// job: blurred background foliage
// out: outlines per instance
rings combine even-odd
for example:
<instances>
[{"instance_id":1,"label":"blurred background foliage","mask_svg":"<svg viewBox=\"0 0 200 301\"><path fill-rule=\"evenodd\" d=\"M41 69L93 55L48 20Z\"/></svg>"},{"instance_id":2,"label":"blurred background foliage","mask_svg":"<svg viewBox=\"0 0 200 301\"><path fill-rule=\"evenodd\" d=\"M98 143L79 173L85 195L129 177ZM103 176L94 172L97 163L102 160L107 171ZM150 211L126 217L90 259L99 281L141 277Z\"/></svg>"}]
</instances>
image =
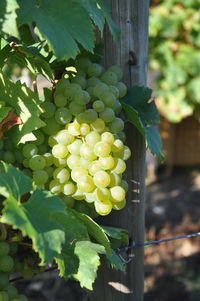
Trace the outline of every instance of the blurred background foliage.
<instances>
[{"instance_id":1,"label":"blurred background foliage","mask_svg":"<svg viewBox=\"0 0 200 301\"><path fill-rule=\"evenodd\" d=\"M155 83L156 87L157 101L161 114L171 122L179 122L184 118L194 114L199 120L200 118L200 33L200 0L152 0L150 10L150 25L149 29L150 41L150 70L157 73L157 77Z\"/></svg>"}]
</instances>

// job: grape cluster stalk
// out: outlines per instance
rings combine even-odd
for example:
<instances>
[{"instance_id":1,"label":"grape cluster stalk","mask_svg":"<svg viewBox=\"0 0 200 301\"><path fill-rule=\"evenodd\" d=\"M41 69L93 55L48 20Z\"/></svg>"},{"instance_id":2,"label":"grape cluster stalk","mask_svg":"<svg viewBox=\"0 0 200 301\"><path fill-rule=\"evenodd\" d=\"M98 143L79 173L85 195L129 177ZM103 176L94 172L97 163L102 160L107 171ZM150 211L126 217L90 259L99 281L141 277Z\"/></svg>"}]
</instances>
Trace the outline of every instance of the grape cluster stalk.
<instances>
[{"instance_id":1,"label":"grape cluster stalk","mask_svg":"<svg viewBox=\"0 0 200 301\"><path fill-rule=\"evenodd\" d=\"M4 141L4 150L3 159L9 163L13 163L23 169L24 173L31 177L36 185L40 188L44 188L61 197L67 206L92 216L109 214L113 210L123 209L126 203L126 193L128 189L128 183L121 177L126 169L126 161L131 155L130 149L124 144L126 137L124 131L124 122L119 116L122 109L120 98L124 97L127 91L126 85L121 81L123 76L122 70L117 66L112 66L106 70L100 64L92 63L87 57L81 57L76 61L75 72L69 76L64 75L56 85L53 103L46 99L42 104L43 112L42 116L46 126L33 132L37 140L22 145L13 152L13 146L10 140Z\"/></svg>"}]
</instances>

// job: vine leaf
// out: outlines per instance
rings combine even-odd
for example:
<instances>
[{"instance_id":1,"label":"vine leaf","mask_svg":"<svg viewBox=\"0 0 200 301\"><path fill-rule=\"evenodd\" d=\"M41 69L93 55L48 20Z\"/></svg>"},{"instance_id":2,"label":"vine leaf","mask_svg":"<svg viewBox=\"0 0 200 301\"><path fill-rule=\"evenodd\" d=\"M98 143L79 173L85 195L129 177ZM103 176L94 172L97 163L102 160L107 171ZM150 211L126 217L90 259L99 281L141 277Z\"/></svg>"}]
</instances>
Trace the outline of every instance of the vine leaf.
<instances>
[{"instance_id":1,"label":"vine leaf","mask_svg":"<svg viewBox=\"0 0 200 301\"><path fill-rule=\"evenodd\" d=\"M16 144L20 143L24 143L28 141L35 140L35 136L31 132L46 125L39 117L42 112L43 112L40 106L41 102L36 93L29 89L26 85L19 82L14 83L7 78L0 72L0 87L1 85L0 94L0 98L4 103L10 107L14 108L16 114L20 119L20 125L18 119L18 126L14 126L6 133L8 137L12 135L12 138Z\"/></svg>"},{"instance_id":2,"label":"vine leaf","mask_svg":"<svg viewBox=\"0 0 200 301\"><path fill-rule=\"evenodd\" d=\"M129 89L127 94L122 100L123 108L127 116L129 122L133 124L146 139L147 145L153 154L158 156L162 160L164 160L164 156L162 152L162 142L159 133L155 129L151 130L150 129L153 125L157 125L160 121L159 114L155 105L154 100L150 102L151 98L152 90L146 87L142 86L134 86Z\"/></svg>"},{"instance_id":3,"label":"vine leaf","mask_svg":"<svg viewBox=\"0 0 200 301\"><path fill-rule=\"evenodd\" d=\"M110 242L103 228L97 224L94 220L85 214L74 211L74 214L81 220L82 220L87 228L89 235L93 237L97 242L104 246L106 251L107 255L111 255L111 247Z\"/></svg>"},{"instance_id":4,"label":"vine leaf","mask_svg":"<svg viewBox=\"0 0 200 301\"><path fill-rule=\"evenodd\" d=\"M16 21L17 17L16 11L19 7L19 6L16 0L11 0L13 1L7 0L1 0L0 3L0 31L1 35L6 34L17 37L19 37L19 34Z\"/></svg>"},{"instance_id":5,"label":"vine leaf","mask_svg":"<svg viewBox=\"0 0 200 301\"><path fill-rule=\"evenodd\" d=\"M91 290L92 290L92 285L96 277L97 270L99 265L100 265L100 258L98 254L98 253L103 254L105 254L105 248L102 246L98 244L93 243L89 241L80 241L76 243L75 249L75 253L79 259L79 266L77 274L74 275L74 278L81 282L80 283L81 287L85 287Z\"/></svg>"},{"instance_id":6,"label":"vine leaf","mask_svg":"<svg viewBox=\"0 0 200 301\"><path fill-rule=\"evenodd\" d=\"M92 24L88 13L80 4L75 2L72 0L64 1L66 0L59 0L55 1L43 0L36 6L34 1L30 0L20 2L20 8L18 12L20 24L35 22L38 29L43 38L47 40L51 50L53 50L56 55L59 59L69 59L70 57L75 58L79 51L79 47L78 44L82 45L85 49L91 52L93 51L95 38Z\"/></svg>"}]
</instances>

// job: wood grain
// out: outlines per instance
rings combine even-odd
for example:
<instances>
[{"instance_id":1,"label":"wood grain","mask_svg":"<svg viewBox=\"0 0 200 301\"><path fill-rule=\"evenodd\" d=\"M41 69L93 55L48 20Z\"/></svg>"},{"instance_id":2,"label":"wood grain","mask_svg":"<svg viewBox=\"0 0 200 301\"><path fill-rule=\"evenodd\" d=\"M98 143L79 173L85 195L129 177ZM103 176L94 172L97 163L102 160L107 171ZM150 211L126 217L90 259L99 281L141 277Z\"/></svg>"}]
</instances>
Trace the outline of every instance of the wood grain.
<instances>
[{"instance_id":1,"label":"wood grain","mask_svg":"<svg viewBox=\"0 0 200 301\"><path fill-rule=\"evenodd\" d=\"M113 18L119 26L121 30L121 37L119 42L114 42L107 28L105 31L104 52L104 63L106 66L115 65L119 65L123 68L124 74L124 81L129 87L135 84L142 85L146 85L147 67L148 39L148 18L149 0L112 0L111 5ZM144 242L144 206L145 184L145 141L138 132L132 125L126 124L127 143L132 151L132 157L128 162L127 179L129 183L129 190L126 208L121 211L116 211L107 217L101 219L101 224L108 225L127 229L129 233L129 237L138 242ZM127 264L125 273L109 269L104 262L98 273L98 278L95 283L93 292L89 295L88 300L93 301L131 301L129 300L139 301L143 300L144 267L143 266L143 248L137 248L131 254L133 260Z\"/></svg>"}]
</instances>

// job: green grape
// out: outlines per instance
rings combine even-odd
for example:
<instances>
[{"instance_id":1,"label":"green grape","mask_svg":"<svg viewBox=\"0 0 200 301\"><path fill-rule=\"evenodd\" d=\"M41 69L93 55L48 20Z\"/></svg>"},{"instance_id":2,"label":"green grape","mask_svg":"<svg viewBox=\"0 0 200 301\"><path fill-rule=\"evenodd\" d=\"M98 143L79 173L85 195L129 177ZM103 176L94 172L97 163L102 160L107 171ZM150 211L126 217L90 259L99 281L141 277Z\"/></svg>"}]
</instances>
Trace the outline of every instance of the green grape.
<instances>
[{"instance_id":1,"label":"green grape","mask_svg":"<svg viewBox=\"0 0 200 301\"><path fill-rule=\"evenodd\" d=\"M91 128L95 131L99 133L102 133L103 132L105 128L105 124L104 120L100 119L102 118L98 118L93 122L91 124Z\"/></svg>"},{"instance_id":2,"label":"green grape","mask_svg":"<svg viewBox=\"0 0 200 301\"><path fill-rule=\"evenodd\" d=\"M100 82L95 86L94 85L93 91L94 92L92 92L95 97L101 98L103 94L107 93L108 91L109 93L109 89L108 85L104 84L106 83Z\"/></svg>"},{"instance_id":3,"label":"green grape","mask_svg":"<svg viewBox=\"0 0 200 301\"><path fill-rule=\"evenodd\" d=\"M111 107L111 108L115 105L116 99L116 97L114 96L115 95L109 92L107 92L103 94L102 93L101 100L104 102L105 106Z\"/></svg>"},{"instance_id":4,"label":"green grape","mask_svg":"<svg viewBox=\"0 0 200 301\"><path fill-rule=\"evenodd\" d=\"M55 166L58 167L63 167L67 166L67 158L62 159L60 158L56 158L54 157L53 161Z\"/></svg>"},{"instance_id":5,"label":"green grape","mask_svg":"<svg viewBox=\"0 0 200 301\"><path fill-rule=\"evenodd\" d=\"M89 101L93 102L94 100L94 94L93 96L94 87L92 86L88 86L90 87L87 87L86 91L87 91L91 98L91 100Z\"/></svg>"},{"instance_id":6,"label":"green grape","mask_svg":"<svg viewBox=\"0 0 200 301\"><path fill-rule=\"evenodd\" d=\"M114 135L112 133L108 132L104 132L103 134L102 132L101 138L102 142L108 143L109 144L113 144L113 143L115 139L114 140Z\"/></svg>"},{"instance_id":7,"label":"green grape","mask_svg":"<svg viewBox=\"0 0 200 301\"><path fill-rule=\"evenodd\" d=\"M84 193L85 199L86 202L89 203L94 203L96 199L96 197L95 192L91 192L93 193Z\"/></svg>"},{"instance_id":8,"label":"green grape","mask_svg":"<svg viewBox=\"0 0 200 301\"><path fill-rule=\"evenodd\" d=\"M124 180L121 181L121 186L125 191L126 193L128 190L128 186L129 188L128 182Z\"/></svg>"},{"instance_id":9,"label":"green grape","mask_svg":"<svg viewBox=\"0 0 200 301\"><path fill-rule=\"evenodd\" d=\"M6 291L0 291L0 301L9 301L9 297Z\"/></svg>"},{"instance_id":10,"label":"green grape","mask_svg":"<svg viewBox=\"0 0 200 301\"><path fill-rule=\"evenodd\" d=\"M69 101L75 100L75 97L74 96L76 95L77 91L81 91L82 90L81 86L75 83L73 83L68 86L67 87L65 90L65 95Z\"/></svg>"},{"instance_id":11,"label":"green grape","mask_svg":"<svg viewBox=\"0 0 200 301\"><path fill-rule=\"evenodd\" d=\"M117 133L117 137L123 142L125 142L126 138L126 136L125 132L122 131L122 132Z\"/></svg>"},{"instance_id":12,"label":"green grape","mask_svg":"<svg viewBox=\"0 0 200 301\"><path fill-rule=\"evenodd\" d=\"M124 200L126 192L121 186L113 186L115 187L111 187L110 190L111 198L112 202L120 202Z\"/></svg>"},{"instance_id":13,"label":"green grape","mask_svg":"<svg viewBox=\"0 0 200 301\"><path fill-rule=\"evenodd\" d=\"M105 108L105 109L104 111L99 113L99 117L105 121L107 123L108 123L114 120L115 116L115 114L113 110L114 109L109 108Z\"/></svg>"},{"instance_id":14,"label":"green grape","mask_svg":"<svg viewBox=\"0 0 200 301\"><path fill-rule=\"evenodd\" d=\"M94 160L96 161L92 161L88 166L88 169L89 173L93 176L96 172L102 170L102 168L100 162L98 160Z\"/></svg>"},{"instance_id":15,"label":"green grape","mask_svg":"<svg viewBox=\"0 0 200 301\"><path fill-rule=\"evenodd\" d=\"M81 75L77 75L70 81L73 83L75 83L81 86L82 89L85 89L87 84L87 83L86 79L82 76Z\"/></svg>"},{"instance_id":16,"label":"green grape","mask_svg":"<svg viewBox=\"0 0 200 301\"><path fill-rule=\"evenodd\" d=\"M114 166L115 163L113 157L109 156L107 157L101 157L100 156L99 161L101 168L101 169L106 170L111 170Z\"/></svg>"},{"instance_id":17,"label":"green grape","mask_svg":"<svg viewBox=\"0 0 200 301\"><path fill-rule=\"evenodd\" d=\"M95 145L96 143L100 141L101 138L98 132L92 131L87 135L86 135L85 139L86 143L90 145L91 146ZM92 127L92 124L91 125Z\"/></svg>"},{"instance_id":18,"label":"green grape","mask_svg":"<svg viewBox=\"0 0 200 301\"><path fill-rule=\"evenodd\" d=\"M73 122L73 123L68 124L67 128L70 135L71 134L72 136L76 136L80 135L80 124L78 123Z\"/></svg>"},{"instance_id":19,"label":"green grape","mask_svg":"<svg viewBox=\"0 0 200 301\"><path fill-rule=\"evenodd\" d=\"M85 78L86 76L86 72L80 69L78 70L77 71L76 76L81 76Z\"/></svg>"},{"instance_id":20,"label":"green grape","mask_svg":"<svg viewBox=\"0 0 200 301\"><path fill-rule=\"evenodd\" d=\"M114 158L115 165L114 166L112 170L114 172L118 174L122 174L126 169L126 165L124 161L122 159L118 158Z\"/></svg>"},{"instance_id":21,"label":"green grape","mask_svg":"<svg viewBox=\"0 0 200 301\"><path fill-rule=\"evenodd\" d=\"M68 151L67 146L61 144L57 144L55 145L54 145L52 149L52 153L54 157L62 159L66 157L68 155Z\"/></svg>"},{"instance_id":22,"label":"green grape","mask_svg":"<svg viewBox=\"0 0 200 301\"><path fill-rule=\"evenodd\" d=\"M21 150L17 149L14 151L14 155L17 162L21 164L23 163L24 157Z\"/></svg>"},{"instance_id":23,"label":"green grape","mask_svg":"<svg viewBox=\"0 0 200 301\"><path fill-rule=\"evenodd\" d=\"M15 161L15 158L14 154L10 151L7 151L3 153L3 160L7 163L11 163L12 165Z\"/></svg>"},{"instance_id":24,"label":"green grape","mask_svg":"<svg viewBox=\"0 0 200 301\"><path fill-rule=\"evenodd\" d=\"M109 187L117 186L121 185L121 180L122 182L120 175L114 172L110 172L112 173L109 173L110 177L110 182Z\"/></svg>"},{"instance_id":25,"label":"green grape","mask_svg":"<svg viewBox=\"0 0 200 301\"><path fill-rule=\"evenodd\" d=\"M38 148L38 152L41 154L47 153L49 149L48 145L44 143L44 144L39 145Z\"/></svg>"},{"instance_id":26,"label":"green grape","mask_svg":"<svg viewBox=\"0 0 200 301\"><path fill-rule=\"evenodd\" d=\"M112 208L112 203L109 201L103 203L98 201L95 201L95 209L98 214L104 216L104 215L108 215L111 212Z\"/></svg>"},{"instance_id":27,"label":"green grape","mask_svg":"<svg viewBox=\"0 0 200 301\"><path fill-rule=\"evenodd\" d=\"M14 262L11 256L7 255L4 255L0 257L0 271L6 272L10 272L13 268L14 266Z\"/></svg>"},{"instance_id":28,"label":"green grape","mask_svg":"<svg viewBox=\"0 0 200 301\"><path fill-rule=\"evenodd\" d=\"M80 177L88 174L88 171L85 169L81 167L75 167L72 171L71 173L71 177L74 182L77 182Z\"/></svg>"},{"instance_id":29,"label":"green grape","mask_svg":"<svg viewBox=\"0 0 200 301\"><path fill-rule=\"evenodd\" d=\"M70 177L70 173L68 169L61 167L59 167L55 169L53 173L53 175L54 179L58 181L59 183L64 184L66 181L67 183Z\"/></svg>"},{"instance_id":30,"label":"green grape","mask_svg":"<svg viewBox=\"0 0 200 301\"><path fill-rule=\"evenodd\" d=\"M112 66L108 68L108 71L114 72L117 76L117 79L118 81L122 79L123 75L123 72L121 68L117 66Z\"/></svg>"},{"instance_id":31,"label":"green grape","mask_svg":"<svg viewBox=\"0 0 200 301\"><path fill-rule=\"evenodd\" d=\"M58 108L55 113L55 119L57 123L61 124L65 124L69 123L72 119L72 115L68 109L66 108Z\"/></svg>"},{"instance_id":32,"label":"green grape","mask_svg":"<svg viewBox=\"0 0 200 301\"><path fill-rule=\"evenodd\" d=\"M46 118L50 118L54 116L56 108L56 107L52 102L48 101L47 101L45 102L41 105L41 106L44 112L42 113L42 117Z\"/></svg>"},{"instance_id":33,"label":"green grape","mask_svg":"<svg viewBox=\"0 0 200 301\"><path fill-rule=\"evenodd\" d=\"M45 158L43 156L39 155L37 155L33 156L31 159L30 157L29 164L30 169L34 170L32 171L40 170L44 169L44 168L46 164Z\"/></svg>"},{"instance_id":34,"label":"green grape","mask_svg":"<svg viewBox=\"0 0 200 301\"><path fill-rule=\"evenodd\" d=\"M74 207L75 203L75 199L73 197L69 196L62 195L61 197L67 207L72 208Z\"/></svg>"},{"instance_id":35,"label":"green grape","mask_svg":"<svg viewBox=\"0 0 200 301\"><path fill-rule=\"evenodd\" d=\"M102 74L103 70L103 67L101 65L94 63L92 63L88 68L87 72L90 77L98 77Z\"/></svg>"},{"instance_id":36,"label":"green grape","mask_svg":"<svg viewBox=\"0 0 200 301\"><path fill-rule=\"evenodd\" d=\"M101 79L102 81L108 85L116 85L118 80L117 77L117 76L114 72L108 71L106 71L106 72L102 74Z\"/></svg>"},{"instance_id":37,"label":"green grape","mask_svg":"<svg viewBox=\"0 0 200 301\"><path fill-rule=\"evenodd\" d=\"M96 156L101 157L108 157L111 151L111 147L110 144L109 144L105 142L99 141L101 142L97 142L94 147L94 152Z\"/></svg>"},{"instance_id":38,"label":"green grape","mask_svg":"<svg viewBox=\"0 0 200 301\"><path fill-rule=\"evenodd\" d=\"M84 192L88 193L93 191L95 187L94 184L92 177L88 175L84 175L80 177L77 182L78 189L82 192Z\"/></svg>"},{"instance_id":39,"label":"green grape","mask_svg":"<svg viewBox=\"0 0 200 301\"><path fill-rule=\"evenodd\" d=\"M127 88L125 84L121 82L118 82L116 85L117 89L118 87L119 93L119 98L121 98L125 96L127 92Z\"/></svg>"},{"instance_id":40,"label":"green grape","mask_svg":"<svg viewBox=\"0 0 200 301\"><path fill-rule=\"evenodd\" d=\"M54 168L52 166L48 166L50 167L47 167L44 169L47 173L50 179L53 175Z\"/></svg>"},{"instance_id":41,"label":"green grape","mask_svg":"<svg viewBox=\"0 0 200 301\"><path fill-rule=\"evenodd\" d=\"M119 115L120 114L122 110L122 106L119 100L116 100L113 106L113 109L116 115Z\"/></svg>"},{"instance_id":42,"label":"green grape","mask_svg":"<svg viewBox=\"0 0 200 301\"><path fill-rule=\"evenodd\" d=\"M56 118L47 118L49 119L45 119L46 126L42 128L43 132L47 135L54 135L56 133L60 130L60 124L57 123L55 119Z\"/></svg>"},{"instance_id":43,"label":"green grape","mask_svg":"<svg viewBox=\"0 0 200 301\"><path fill-rule=\"evenodd\" d=\"M88 123L90 124L94 122L97 118L98 117L97 112L92 109L89 109L79 115L77 117L77 121L79 122L78 118L80 118L80 120L83 120L79 123Z\"/></svg>"},{"instance_id":44,"label":"green grape","mask_svg":"<svg viewBox=\"0 0 200 301\"><path fill-rule=\"evenodd\" d=\"M101 82L100 81L98 78L94 77L90 77L87 81L87 88L90 87L94 87Z\"/></svg>"},{"instance_id":45,"label":"green grape","mask_svg":"<svg viewBox=\"0 0 200 301\"><path fill-rule=\"evenodd\" d=\"M6 290L11 301L12 297L13 298L17 297L18 293L16 288L12 285L9 284L6 288Z\"/></svg>"},{"instance_id":46,"label":"green grape","mask_svg":"<svg viewBox=\"0 0 200 301\"><path fill-rule=\"evenodd\" d=\"M73 195L75 193L76 189L76 187L74 183L70 181L66 183L65 184L63 187L63 194L68 196L69 195Z\"/></svg>"},{"instance_id":47,"label":"green grape","mask_svg":"<svg viewBox=\"0 0 200 301\"><path fill-rule=\"evenodd\" d=\"M45 184L48 180L49 177L47 172L44 170L37 170L33 172L33 180L35 181L36 185L39 184L39 185L41 184Z\"/></svg>"},{"instance_id":48,"label":"green grape","mask_svg":"<svg viewBox=\"0 0 200 301\"><path fill-rule=\"evenodd\" d=\"M79 155L80 153L80 148L82 144L82 141L80 139L76 139L76 140L72 142L72 143L68 145L68 150L70 154L72 154Z\"/></svg>"},{"instance_id":49,"label":"green grape","mask_svg":"<svg viewBox=\"0 0 200 301\"><path fill-rule=\"evenodd\" d=\"M115 98L119 98L119 91L117 87L115 86L109 86L109 92L113 94L115 97Z\"/></svg>"},{"instance_id":50,"label":"green grape","mask_svg":"<svg viewBox=\"0 0 200 301\"><path fill-rule=\"evenodd\" d=\"M36 139L34 142L35 145L37 146L43 144L45 140L45 137L43 133L41 132L43 131L38 130L36 131L34 131L33 134L35 135Z\"/></svg>"},{"instance_id":51,"label":"green grape","mask_svg":"<svg viewBox=\"0 0 200 301\"><path fill-rule=\"evenodd\" d=\"M67 103L67 99L66 96L62 95L64 94L55 93L54 98L54 102L57 107L65 107Z\"/></svg>"},{"instance_id":52,"label":"green grape","mask_svg":"<svg viewBox=\"0 0 200 301\"><path fill-rule=\"evenodd\" d=\"M49 136L48 139L48 144L51 148L52 147L56 144L57 144L57 142L54 137L55 136Z\"/></svg>"},{"instance_id":53,"label":"green grape","mask_svg":"<svg viewBox=\"0 0 200 301\"><path fill-rule=\"evenodd\" d=\"M70 169L72 169L78 166L80 166L80 156L76 155L69 155L67 159L67 164Z\"/></svg>"},{"instance_id":54,"label":"green grape","mask_svg":"<svg viewBox=\"0 0 200 301\"><path fill-rule=\"evenodd\" d=\"M84 193L80 191L78 190L80 189L76 189L75 193L71 196L76 200L84 200L85 198Z\"/></svg>"},{"instance_id":55,"label":"green grape","mask_svg":"<svg viewBox=\"0 0 200 301\"><path fill-rule=\"evenodd\" d=\"M113 202L112 206L113 204L113 209L116 210L120 210L124 208L126 204L126 199L122 200L121 202L117 202L115 203Z\"/></svg>"},{"instance_id":56,"label":"green grape","mask_svg":"<svg viewBox=\"0 0 200 301\"><path fill-rule=\"evenodd\" d=\"M47 167L51 167L49 166L53 165L53 158L54 158L52 154L50 153L44 153L43 156L45 159L45 163L46 161L45 166Z\"/></svg>"},{"instance_id":57,"label":"green grape","mask_svg":"<svg viewBox=\"0 0 200 301\"><path fill-rule=\"evenodd\" d=\"M0 289L4 289L9 283L9 274L8 274L4 272L0 271Z\"/></svg>"},{"instance_id":58,"label":"green grape","mask_svg":"<svg viewBox=\"0 0 200 301\"><path fill-rule=\"evenodd\" d=\"M85 135L89 134L90 130L90 126L86 123L82 123L80 126L80 134L83 136L87 136Z\"/></svg>"},{"instance_id":59,"label":"green grape","mask_svg":"<svg viewBox=\"0 0 200 301\"><path fill-rule=\"evenodd\" d=\"M110 201L111 195L110 190L106 188L96 188L95 191L96 199L100 202L104 202L102 203Z\"/></svg>"},{"instance_id":60,"label":"green grape","mask_svg":"<svg viewBox=\"0 0 200 301\"><path fill-rule=\"evenodd\" d=\"M54 135L54 138L57 142L58 144L67 145L73 142L75 138L74 137L74 136L69 133L67 129L63 130L62 130L57 133L55 137ZM53 144L52 146L54 146Z\"/></svg>"},{"instance_id":61,"label":"green grape","mask_svg":"<svg viewBox=\"0 0 200 301\"><path fill-rule=\"evenodd\" d=\"M87 57L81 57L76 61L76 65L75 65L77 70L82 69L80 70L87 71L89 67L92 63Z\"/></svg>"},{"instance_id":62,"label":"green grape","mask_svg":"<svg viewBox=\"0 0 200 301\"><path fill-rule=\"evenodd\" d=\"M116 156L117 157L118 157L124 160L125 161L129 159L131 155L131 151L129 147L125 146L123 147L125 148L121 151L115 154Z\"/></svg>"},{"instance_id":63,"label":"green grape","mask_svg":"<svg viewBox=\"0 0 200 301\"><path fill-rule=\"evenodd\" d=\"M65 78L61 78L58 82L56 86L56 92L60 91L61 95L62 93L62 92L66 87L70 85L70 84L69 80Z\"/></svg>"},{"instance_id":64,"label":"green grape","mask_svg":"<svg viewBox=\"0 0 200 301\"><path fill-rule=\"evenodd\" d=\"M85 111L86 109L85 105L81 105L75 101L72 101L69 106L69 110L72 115L75 116L76 116Z\"/></svg>"},{"instance_id":65,"label":"green grape","mask_svg":"<svg viewBox=\"0 0 200 301\"><path fill-rule=\"evenodd\" d=\"M102 188L106 188L110 183L110 177L108 173L104 171L100 170L101 171L96 172L93 177L94 184L98 187Z\"/></svg>"},{"instance_id":66,"label":"green grape","mask_svg":"<svg viewBox=\"0 0 200 301\"><path fill-rule=\"evenodd\" d=\"M80 166L86 169L88 169L88 167L91 162L92 161L89 161L82 157L80 157Z\"/></svg>"},{"instance_id":67,"label":"green grape","mask_svg":"<svg viewBox=\"0 0 200 301\"><path fill-rule=\"evenodd\" d=\"M123 131L124 127L124 123L123 120L117 117L114 120L108 124L109 127L111 132L115 134L119 133L119 132Z\"/></svg>"},{"instance_id":68,"label":"green grape","mask_svg":"<svg viewBox=\"0 0 200 301\"><path fill-rule=\"evenodd\" d=\"M87 105L90 101L91 98L89 93L87 91L81 90L83 91L77 91L79 92L74 95L75 101L77 103L82 106L83 106Z\"/></svg>"},{"instance_id":69,"label":"green grape","mask_svg":"<svg viewBox=\"0 0 200 301\"><path fill-rule=\"evenodd\" d=\"M104 105L103 101L99 100L95 100L97 101L94 101L93 105L93 109L97 112L99 113L100 112L104 111L105 106Z\"/></svg>"},{"instance_id":70,"label":"green grape","mask_svg":"<svg viewBox=\"0 0 200 301\"><path fill-rule=\"evenodd\" d=\"M93 150L93 147L87 144L88 143L83 143L80 148L80 153L81 157L85 158L86 160L91 161L96 159L96 156Z\"/></svg>"},{"instance_id":71,"label":"green grape","mask_svg":"<svg viewBox=\"0 0 200 301\"><path fill-rule=\"evenodd\" d=\"M49 190L52 192L50 193L57 194L61 193L63 188L62 185L57 181L59 180L54 180L56 179L52 180L49 184Z\"/></svg>"},{"instance_id":72,"label":"green grape","mask_svg":"<svg viewBox=\"0 0 200 301\"><path fill-rule=\"evenodd\" d=\"M9 249L9 244L3 241L0 241L0 256L2 255L6 255L9 253L10 247Z\"/></svg>"},{"instance_id":73,"label":"green grape","mask_svg":"<svg viewBox=\"0 0 200 301\"><path fill-rule=\"evenodd\" d=\"M124 145L122 141L120 139L116 139L113 143L111 147L112 152L115 153L122 152L124 149Z\"/></svg>"},{"instance_id":74,"label":"green grape","mask_svg":"<svg viewBox=\"0 0 200 301\"><path fill-rule=\"evenodd\" d=\"M29 168L29 159L24 159L23 162L23 164L25 168Z\"/></svg>"}]
</instances>

